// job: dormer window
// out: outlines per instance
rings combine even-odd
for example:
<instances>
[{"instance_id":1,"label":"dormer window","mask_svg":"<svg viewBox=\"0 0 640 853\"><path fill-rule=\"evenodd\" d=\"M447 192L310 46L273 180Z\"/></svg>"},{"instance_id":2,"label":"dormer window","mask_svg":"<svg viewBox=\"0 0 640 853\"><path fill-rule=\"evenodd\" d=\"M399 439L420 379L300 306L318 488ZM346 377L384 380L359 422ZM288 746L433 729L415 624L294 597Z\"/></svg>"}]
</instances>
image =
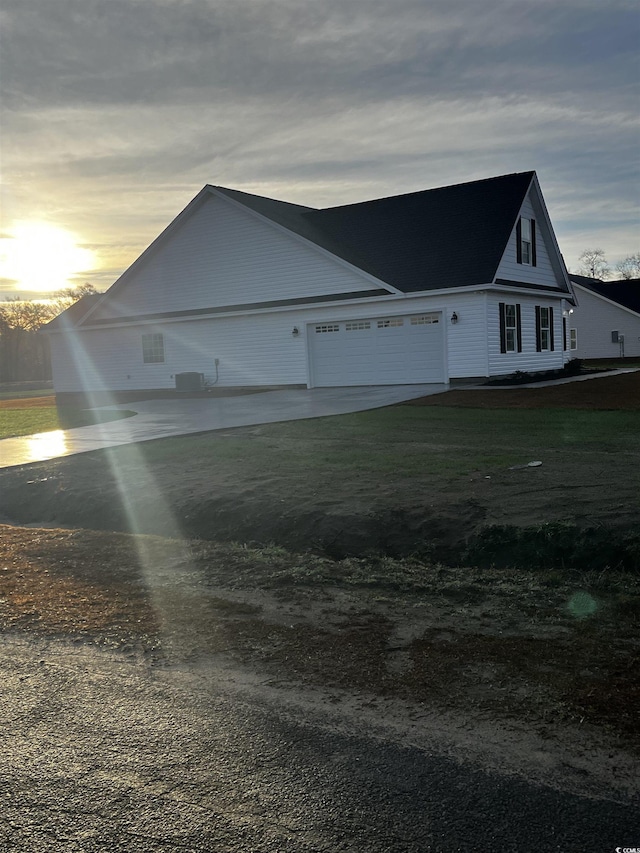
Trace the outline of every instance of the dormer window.
<instances>
[{"instance_id":1,"label":"dormer window","mask_svg":"<svg viewBox=\"0 0 640 853\"><path fill-rule=\"evenodd\" d=\"M533 218L520 217L517 224L516 233L517 263L522 264L536 266L536 222Z\"/></svg>"}]
</instances>

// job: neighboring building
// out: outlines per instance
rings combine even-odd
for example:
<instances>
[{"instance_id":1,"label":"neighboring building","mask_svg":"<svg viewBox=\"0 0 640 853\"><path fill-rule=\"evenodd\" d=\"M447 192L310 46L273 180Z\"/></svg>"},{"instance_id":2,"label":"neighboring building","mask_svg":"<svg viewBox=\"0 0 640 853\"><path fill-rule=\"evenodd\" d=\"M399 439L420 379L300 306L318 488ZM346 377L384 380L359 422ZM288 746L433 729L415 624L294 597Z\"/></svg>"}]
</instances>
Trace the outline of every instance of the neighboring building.
<instances>
[{"instance_id":1,"label":"neighboring building","mask_svg":"<svg viewBox=\"0 0 640 853\"><path fill-rule=\"evenodd\" d=\"M534 171L321 210L207 185L98 302L92 302L82 317L62 315L50 325L55 392L137 391L180 387L185 374L202 375L206 383L221 386L339 386L428 383L560 368L568 356L563 347L563 315L573 303L573 293Z\"/></svg>"},{"instance_id":2,"label":"neighboring building","mask_svg":"<svg viewBox=\"0 0 640 853\"><path fill-rule=\"evenodd\" d=\"M570 279L574 287L577 304L567 318L567 333L570 357L586 359L640 357L640 279L605 281L571 274Z\"/></svg>"}]
</instances>

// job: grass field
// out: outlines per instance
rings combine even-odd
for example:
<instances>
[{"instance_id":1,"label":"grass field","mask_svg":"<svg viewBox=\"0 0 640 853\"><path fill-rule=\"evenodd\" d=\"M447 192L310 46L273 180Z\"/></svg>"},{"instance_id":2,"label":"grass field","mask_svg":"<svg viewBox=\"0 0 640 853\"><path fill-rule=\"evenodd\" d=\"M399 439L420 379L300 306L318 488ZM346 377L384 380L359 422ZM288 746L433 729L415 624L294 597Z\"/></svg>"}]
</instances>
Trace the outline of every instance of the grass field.
<instances>
[{"instance_id":1,"label":"grass field","mask_svg":"<svg viewBox=\"0 0 640 853\"><path fill-rule=\"evenodd\" d=\"M70 407L62 408L55 406L55 399L49 391L34 397L32 392L27 392L0 399L0 439L86 426L121 419L133 415L132 411L102 412Z\"/></svg>"}]
</instances>

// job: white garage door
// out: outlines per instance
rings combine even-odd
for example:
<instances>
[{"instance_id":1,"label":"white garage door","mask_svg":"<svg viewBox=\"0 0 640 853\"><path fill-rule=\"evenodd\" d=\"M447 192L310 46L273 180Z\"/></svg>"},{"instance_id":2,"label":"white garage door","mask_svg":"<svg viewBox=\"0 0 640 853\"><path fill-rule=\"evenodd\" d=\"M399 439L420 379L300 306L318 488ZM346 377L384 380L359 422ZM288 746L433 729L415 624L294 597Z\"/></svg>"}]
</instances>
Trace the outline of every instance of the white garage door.
<instances>
[{"instance_id":1,"label":"white garage door","mask_svg":"<svg viewBox=\"0 0 640 853\"><path fill-rule=\"evenodd\" d=\"M403 316L309 324L308 334L313 382L315 387L431 383L444 382L444 361L442 313L435 312Z\"/></svg>"}]
</instances>

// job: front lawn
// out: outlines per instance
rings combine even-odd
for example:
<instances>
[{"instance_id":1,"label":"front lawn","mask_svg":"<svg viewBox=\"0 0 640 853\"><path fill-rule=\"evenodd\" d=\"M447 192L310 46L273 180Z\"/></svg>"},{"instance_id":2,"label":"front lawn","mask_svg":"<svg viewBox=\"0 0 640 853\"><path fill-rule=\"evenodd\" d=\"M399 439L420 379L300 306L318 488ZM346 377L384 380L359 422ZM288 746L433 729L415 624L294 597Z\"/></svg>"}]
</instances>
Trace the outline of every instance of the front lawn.
<instances>
[{"instance_id":1,"label":"front lawn","mask_svg":"<svg viewBox=\"0 0 640 853\"><path fill-rule=\"evenodd\" d=\"M52 397L38 398L13 399L0 403L0 439L80 427L117 420L135 414L130 411L102 412L70 407L60 408L51 402Z\"/></svg>"}]
</instances>

